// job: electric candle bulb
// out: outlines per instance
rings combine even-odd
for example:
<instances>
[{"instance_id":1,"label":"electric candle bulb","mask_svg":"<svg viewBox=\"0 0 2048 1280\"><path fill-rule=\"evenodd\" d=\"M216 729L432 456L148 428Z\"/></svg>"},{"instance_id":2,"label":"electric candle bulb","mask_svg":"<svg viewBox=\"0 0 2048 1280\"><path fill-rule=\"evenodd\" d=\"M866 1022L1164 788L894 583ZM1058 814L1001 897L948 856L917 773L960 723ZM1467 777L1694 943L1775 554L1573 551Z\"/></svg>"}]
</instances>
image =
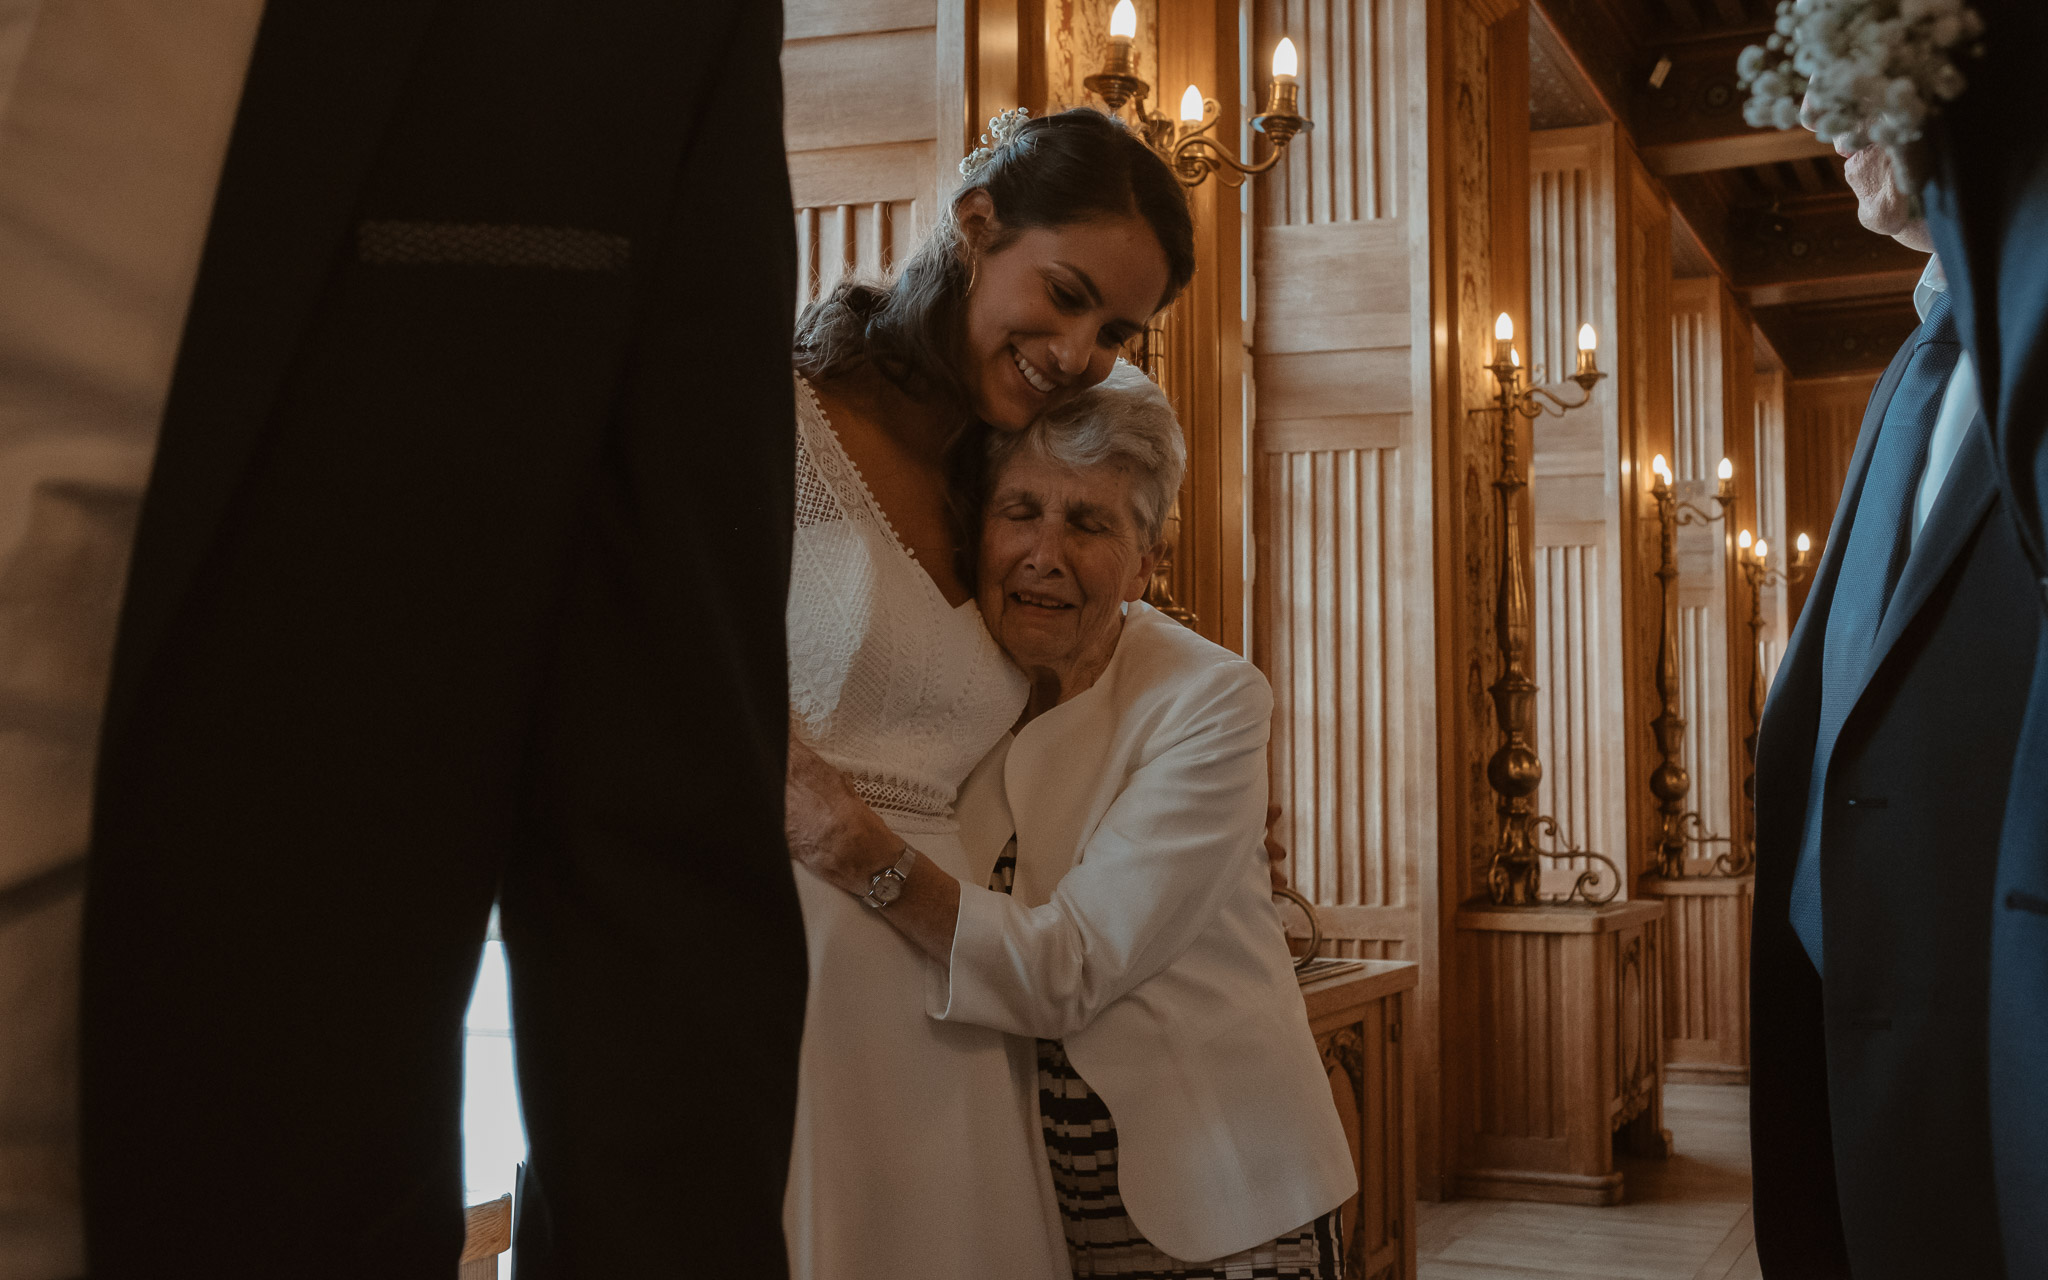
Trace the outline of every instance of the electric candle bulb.
<instances>
[{"instance_id":1,"label":"electric candle bulb","mask_svg":"<svg viewBox=\"0 0 2048 1280\"><path fill-rule=\"evenodd\" d=\"M1738 535L1737 544L1740 549L1748 550L1752 545L1753 540L1751 533L1746 529L1742 529Z\"/></svg>"},{"instance_id":2,"label":"electric candle bulb","mask_svg":"<svg viewBox=\"0 0 2048 1280\"><path fill-rule=\"evenodd\" d=\"M1508 313L1502 312L1497 319L1494 331L1496 341L1507 341L1512 340L1514 333L1513 321Z\"/></svg>"},{"instance_id":3,"label":"electric candle bulb","mask_svg":"<svg viewBox=\"0 0 2048 1280\"><path fill-rule=\"evenodd\" d=\"M1672 474L1664 456L1660 453L1654 456L1651 469L1657 478L1667 484L1671 482Z\"/></svg>"},{"instance_id":4,"label":"electric candle bulb","mask_svg":"<svg viewBox=\"0 0 2048 1280\"><path fill-rule=\"evenodd\" d=\"M1205 115L1205 105L1203 96L1196 85L1190 84L1185 91L1180 103L1180 118L1183 123L1199 124Z\"/></svg>"},{"instance_id":5,"label":"electric candle bulb","mask_svg":"<svg viewBox=\"0 0 2048 1280\"><path fill-rule=\"evenodd\" d=\"M1809 552L1811 548L1811 541L1807 534L1802 533L1798 535L1796 542L1796 547L1799 553L1803 555Z\"/></svg>"},{"instance_id":6,"label":"electric candle bulb","mask_svg":"<svg viewBox=\"0 0 2048 1280\"><path fill-rule=\"evenodd\" d=\"M1518 350L1512 347L1510 349L1511 364L1518 369L1521 365L1521 362Z\"/></svg>"},{"instance_id":7,"label":"electric candle bulb","mask_svg":"<svg viewBox=\"0 0 2048 1280\"><path fill-rule=\"evenodd\" d=\"M1577 344L1578 349L1583 352L1591 352L1597 350L1597 335L1593 326L1589 323L1583 323L1578 333Z\"/></svg>"},{"instance_id":8,"label":"electric candle bulb","mask_svg":"<svg viewBox=\"0 0 2048 1280\"><path fill-rule=\"evenodd\" d=\"M1291 38L1282 37L1274 51L1271 68L1275 80L1284 83L1292 82L1298 74L1298 59L1296 50Z\"/></svg>"},{"instance_id":9,"label":"electric candle bulb","mask_svg":"<svg viewBox=\"0 0 2048 1280\"><path fill-rule=\"evenodd\" d=\"M1734 473L1732 462L1729 458L1723 457L1720 461L1717 471L1718 479L1724 482L1731 480Z\"/></svg>"},{"instance_id":10,"label":"electric candle bulb","mask_svg":"<svg viewBox=\"0 0 2048 1280\"><path fill-rule=\"evenodd\" d=\"M1130 40L1135 37L1137 26L1137 18L1135 8L1130 0L1119 0L1110 17L1109 33L1112 39Z\"/></svg>"},{"instance_id":11,"label":"electric candle bulb","mask_svg":"<svg viewBox=\"0 0 2048 1280\"><path fill-rule=\"evenodd\" d=\"M1757 560L1761 563L1766 562L1768 558L1768 544L1764 540L1760 539L1755 542L1755 549Z\"/></svg>"}]
</instances>

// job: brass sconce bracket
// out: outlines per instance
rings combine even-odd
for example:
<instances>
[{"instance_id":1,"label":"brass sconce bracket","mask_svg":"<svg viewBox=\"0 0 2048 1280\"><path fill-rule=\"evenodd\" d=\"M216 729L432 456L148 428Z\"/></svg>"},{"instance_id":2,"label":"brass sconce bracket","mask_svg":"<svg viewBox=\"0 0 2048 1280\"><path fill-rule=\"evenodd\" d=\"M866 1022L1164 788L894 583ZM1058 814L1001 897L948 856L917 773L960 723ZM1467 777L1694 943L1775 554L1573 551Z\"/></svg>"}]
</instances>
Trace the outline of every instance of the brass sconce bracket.
<instances>
[{"instance_id":1,"label":"brass sconce bracket","mask_svg":"<svg viewBox=\"0 0 2048 1280\"><path fill-rule=\"evenodd\" d=\"M1671 622L1675 611L1673 594L1678 574L1676 559L1676 529L1682 525L1707 525L1726 519L1735 499L1731 470L1725 460L1715 498L1719 510L1711 513L1679 498L1660 455L1651 492L1659 510L1661 559L1656 575L1660 585L1660 632L1655 680L1661 708L1651 725L1661 759L1649 779L1660 820L1653 852L1660 875L1668 879L1684 876L1688 848L1719 843L1731 848L1714 859L1712 875L1721 876L1744 875L1753 863L1753 849L1736 849L1731 837L1712 834L1699 812L1686 810L1685 801L1690 789L1690 775L1679 761L1686 724L1679 705L1676 639Z\"/></svg>"},{"instance_id":2,"label":"brass sconce bracket","mask_svg":"<svg viewBox=\"0 0 2048 1280\"><path fill-rule=\"evenodd\" d=\"M1473 412L1498 414L1501 437L1500 474L1494 485L1499 496L1500 536L1498 547L1501 568L1496 613L1496 635L1502 673L1490 688L1502 741L1486 767L1489 783L1497 794L1498 833L1486 874L1487 894L1499 906L1557 905L1578 900L1595 906L1615 899L1623 884L1617 865L1601 854L1569 846L1555 817L1537 813L1534 797L1544 771L1532 741L1538 688L1527 669L1535 621L1520 527L1527 482L1517 452L1516 423L1548 413L1559 416L1586 403L1602 377L1587 349L1572 380L1580 385L1580 397L1571 401L1553 387L1521 387L1521 371L1512 359L1499 359L1487 366L1498 386L1493 406ZM1543 858L1577 858L1587 863L1564 895L1546 895L1539 891Z\"/></svg>"}]
</instances>

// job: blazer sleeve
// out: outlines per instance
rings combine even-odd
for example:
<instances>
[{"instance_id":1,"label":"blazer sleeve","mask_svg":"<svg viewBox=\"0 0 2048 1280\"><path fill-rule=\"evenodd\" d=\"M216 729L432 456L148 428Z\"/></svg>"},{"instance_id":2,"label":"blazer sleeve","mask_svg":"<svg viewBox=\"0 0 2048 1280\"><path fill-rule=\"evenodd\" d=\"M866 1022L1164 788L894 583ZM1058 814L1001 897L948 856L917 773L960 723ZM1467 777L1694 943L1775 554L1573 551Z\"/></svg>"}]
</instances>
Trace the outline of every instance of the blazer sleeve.
<instances>
[{"instance_id":1,"label":"blazer sleeve","mask_svg":"<svg viewBox=\"0 0 2048 1280\"><path fill-rule=\"evenodd\" d=\"M1089 1025L1101 1010L1171 964L1211 922L1228 893L1243 886L1245 870L1262 841L1266 792L1266 749L1273 701L1262 677L1246 663L1222 665L1180 703L1185 708L1154 739L1168 743L1136 767L1048 903L1034 910L1001 893L964 883L950 963L944 974L933 964L926 994L929 1015L1034 1037L1063 1038Z\"/></svg>"}]
</instances>

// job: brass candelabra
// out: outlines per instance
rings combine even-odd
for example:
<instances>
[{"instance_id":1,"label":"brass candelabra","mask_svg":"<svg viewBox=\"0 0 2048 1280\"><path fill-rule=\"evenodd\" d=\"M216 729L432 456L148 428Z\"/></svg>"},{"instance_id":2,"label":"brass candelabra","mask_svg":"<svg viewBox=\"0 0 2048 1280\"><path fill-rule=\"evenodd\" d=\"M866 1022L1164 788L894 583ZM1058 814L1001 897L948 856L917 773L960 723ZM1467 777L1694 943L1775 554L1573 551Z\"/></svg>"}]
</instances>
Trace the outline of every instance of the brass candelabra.
<instances>
[{"instance_id":1,"label":"brass candelabra","mask_svg":"<svg viewBox=\"0 0 2048 1280\"><path fill-rule=\"evenodd\" d=\"M1797 585L1811 575L1811 541L1805 533L1798 534L1795 556L1784 568L1771 567L1768 543L1761 538L1752 542L1748 529L1738 534L1737 561L1748 587L1749 599L1748 629L1750 634L1749 731L1743 739L1748 769L1743 784L1743 797L1751 812L1750 832L1742 861L1745 870L1754 865L1755 760L1761 713L1767 692L1764 679L1761 640L1766 624L1762 612L1762 591L1769 587Z\"/></svg>"},{"instance_id":2,"label":"brass candelabra","mask_svg":"<svg viewBox=\"0 0 2048 1280\"><path fill-rule=\"evenodd\" d=\"M1734 876L1748 870L1749 853L1734 851L1731 837L1711 833L1699 812L1685 809L1691 779L1680 759L1686 725L1679 703L1676 640L1672 625L1675 609L1673 595L1677 577L1676 536L1680 525L1711 524L1723 519L1734 501L1733 468L1729 458L1721 459L1714 498L1720 509L1712 514L1677 497L1670 468L1661 454L1653 460L1652 496L1656 500L1660 524L1660 628L1656 682L1661 710L1651 723L1661 760L1649 780L1660 817L1655 853L1659 874L1672 879L1684 875L1688 847L1727 844L1731 849L1715 856L1715 873Z\"/></svg>"},{"instance_id":3,"label":"brass candelabra","mask_svg":"<svg viewBox=\"0 0 2048 1280\"><path fill-rule=\"evenodd\" d=\"M1168 163L1186 186L1198 186L1214 173L1226 185L1237 188L1248 176L1269 171L1279 162L1292 138L1314 126L1299 110L1298 56L1291 39L1283 38L1275 49L1265 110L1251 119L1251 128L1269 138L1272 147L1264 159L1249 163L1240 160L1210 132L1221 117L1218 103L1191 84L1181 97L1178 121L1146 106L1153 87L1137 74L1133 52L1137 16L1130 0L1120 0L1110 18L1110 37L1102 69L1083 80L1083 86L1102 100L1112 114L1122 114L1128 104L1131 128Z\"/></svg>"},{"instance_id":4,"label":"brass candelabra","mask_svg":"<svg viewBox=\"0 0 2048 1280\"><path fill-rule=\"evenodd\" d=\"M1571 379L1581 390L1575 401L1563 399L1562 384L1524 386L1510 318L1504 312L1497 322L1494 361L1486 366L1498 385L1492 408L1474 411L1498 413L1501 444L1500 474L1494 485L1498 495L1500 570L1496 612L1496 638L1502 673L1490 688L1502 741L1488 763L1487 778L1498 796L1499 827L1487 874L1488 894L1497 906L1526 906L1582 900L1595 905L1612 900L1621 889L1621 876L1612 861L1599 854L1568 846L1556 818L1538 813L1534 797L1544 772L1532 740L1538 687L1527 671L1533 631L1533 607L1520 522L1527 485L1516 444L1518 422L1548 413L1559 416L1588 402L1594 386L1605 376L1595 365L1596 338L1590 324L1580 330L1578 367ZM1588 863L1564 895L1545 896L1540 890L1542 857L1582 859Z\"/></svg>"}]
</instances>

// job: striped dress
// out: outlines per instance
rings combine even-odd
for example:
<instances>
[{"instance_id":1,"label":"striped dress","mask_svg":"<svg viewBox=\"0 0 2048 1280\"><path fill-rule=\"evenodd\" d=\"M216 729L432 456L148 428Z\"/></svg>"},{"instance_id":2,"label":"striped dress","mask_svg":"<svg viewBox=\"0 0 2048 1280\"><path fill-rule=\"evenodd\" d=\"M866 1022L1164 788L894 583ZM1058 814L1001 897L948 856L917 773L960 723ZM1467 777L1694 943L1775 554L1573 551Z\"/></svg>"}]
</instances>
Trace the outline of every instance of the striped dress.
<instances>
[{"instance_id":1,"label":"striped dress","mask_svg":"<svg viewBox=\"0 0 2048 1280\"><path fill-rule=\"evenodd\" d=\"M1120 1277L1124 1280L1341 1280L1342 1237L1340 1209L1330 1211L1294 1232L1223 1258L1193 1263L1167 1256L1146 1239L1125 1210L1118 1190L1118 1144L1115 1126L1107 1107L1073 1068L1060 1041L1041 1039L1036 1043L1041 1124L1074 1277ZM1017 844L1013 837L995 866L988 887L1007 894L1014 886Z\"/></svg>"}]
</instances>

